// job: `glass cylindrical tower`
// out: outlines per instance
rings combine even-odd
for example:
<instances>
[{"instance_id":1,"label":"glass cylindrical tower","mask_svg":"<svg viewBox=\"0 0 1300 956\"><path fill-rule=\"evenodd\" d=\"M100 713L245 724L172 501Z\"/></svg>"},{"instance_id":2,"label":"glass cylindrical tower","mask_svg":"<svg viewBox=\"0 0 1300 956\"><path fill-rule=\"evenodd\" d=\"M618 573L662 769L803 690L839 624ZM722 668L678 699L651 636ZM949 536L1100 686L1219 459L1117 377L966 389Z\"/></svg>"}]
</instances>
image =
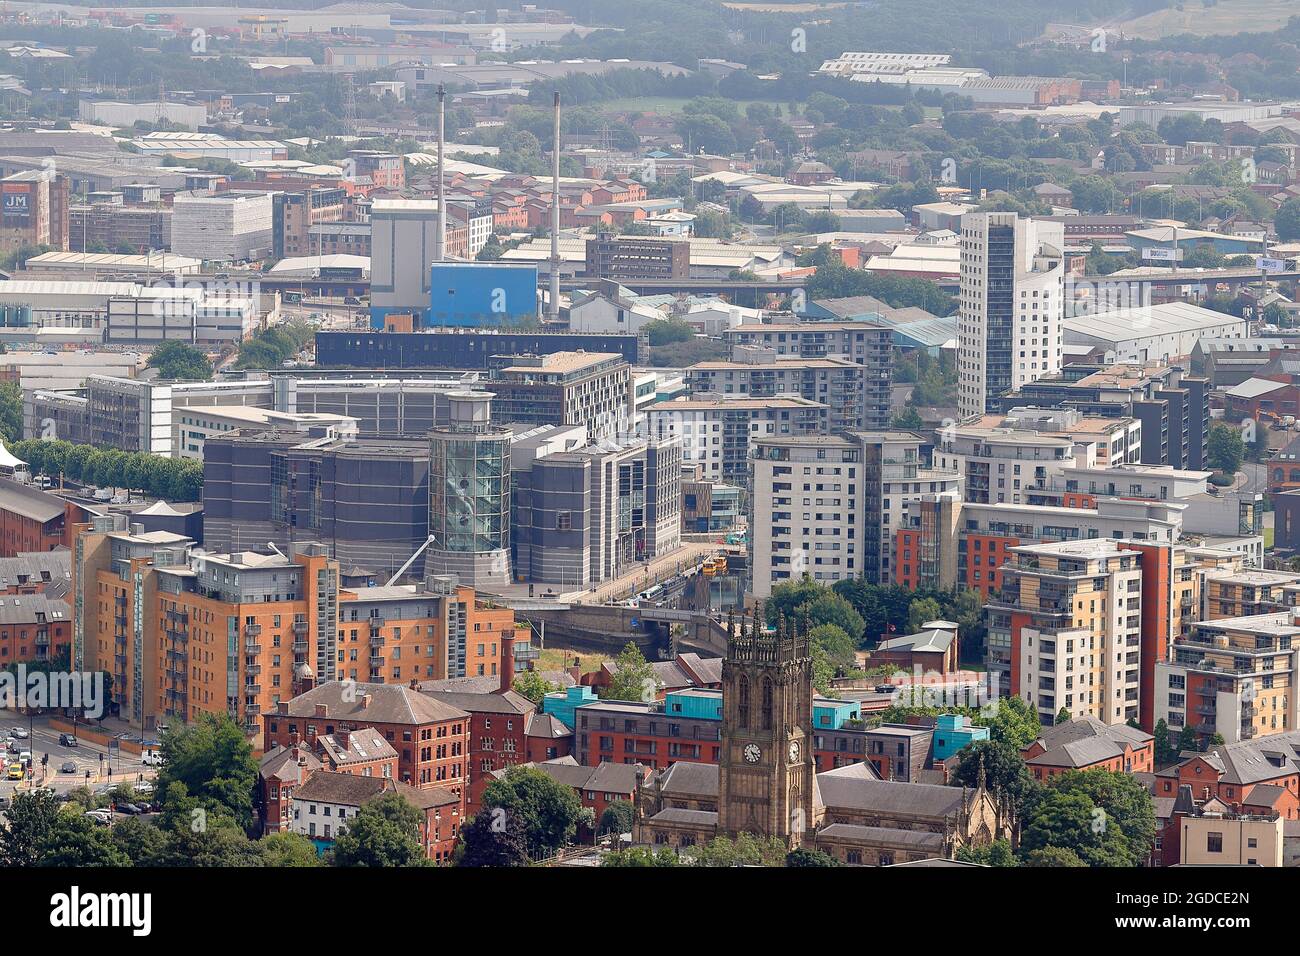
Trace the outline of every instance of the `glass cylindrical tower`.
<instances>
[{"instance_id":1,"label":"glass cylindrical tower","mask_svg":"<svg viewBox=\"0 0 1300 956\"><path fill-rule=\"evenodd\" d=\"M510 430L493 426L490 420L492 393L481 391L462 391L447 394L450 409L448 426L435 428L430 436L429 515L431 541L426 558L426 574L455 574L462 583L482 589L505 585L511 580L509 552L510 510Z\"/></svg>"}]
</instances>

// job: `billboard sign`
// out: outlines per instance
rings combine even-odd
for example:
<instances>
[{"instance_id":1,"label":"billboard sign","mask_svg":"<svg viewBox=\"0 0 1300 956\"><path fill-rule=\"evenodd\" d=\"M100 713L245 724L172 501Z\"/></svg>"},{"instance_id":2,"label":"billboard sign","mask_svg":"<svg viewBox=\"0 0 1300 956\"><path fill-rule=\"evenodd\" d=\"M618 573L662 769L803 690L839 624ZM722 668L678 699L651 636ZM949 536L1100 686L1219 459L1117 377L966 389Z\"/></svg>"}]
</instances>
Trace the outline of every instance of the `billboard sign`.
<instances>
[{"instance_id":1,"label":"billboard sign","mask_svg":"<svg viewBox=\"0 0 1300 956\"><path fill-rule=\"evenodd\" d=\"M10 183L4 184L0 195L0 213L3 217L4 226L23 227L30 223L32 199L30 184L26 183Z\"/></svg>"}]
</instances>

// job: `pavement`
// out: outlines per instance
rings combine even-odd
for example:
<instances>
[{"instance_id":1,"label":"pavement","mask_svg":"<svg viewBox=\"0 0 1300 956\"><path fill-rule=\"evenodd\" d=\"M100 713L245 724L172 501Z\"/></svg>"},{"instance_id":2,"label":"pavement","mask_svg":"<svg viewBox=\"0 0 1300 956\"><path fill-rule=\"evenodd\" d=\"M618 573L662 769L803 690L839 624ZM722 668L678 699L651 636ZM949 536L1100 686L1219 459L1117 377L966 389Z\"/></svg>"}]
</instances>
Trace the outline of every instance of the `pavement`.
<instances>
[{"instance_id":1,"label":"pavement","mask_svg":"<svg viewBox=\"0 0 1300 956\"><path fill-rule=\"evenodd\" d=\"M79 737L76 749L59 744L61 731L50 727L48 716L27 717L12 710L0 710L0 739L15 727L31 733L30 738L15 741L19 748L32 751L33 774L22 782L7 780L7 772L0 781L0 796L11 798L15 790L39 786L51 786L58 792L66 792L84 785L96 786L140 779L151 780L156 776L156 768L144 766L138 755L106 749ZM59 769L66 760L76 764L76 772L64 773ZM5 754L4 762L5 770L16 758L16 754ZM42 757L48 755L48 764L42 767Z\"/></svg>"}]
</instances>

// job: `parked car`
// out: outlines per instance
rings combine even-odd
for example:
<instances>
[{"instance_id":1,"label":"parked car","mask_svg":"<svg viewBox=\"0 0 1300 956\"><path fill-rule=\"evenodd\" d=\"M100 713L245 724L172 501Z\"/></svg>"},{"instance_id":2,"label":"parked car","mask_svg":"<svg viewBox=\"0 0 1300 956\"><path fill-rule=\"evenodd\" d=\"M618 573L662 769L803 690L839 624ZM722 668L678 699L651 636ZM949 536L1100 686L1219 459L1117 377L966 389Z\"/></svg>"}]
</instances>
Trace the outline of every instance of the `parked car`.
<instances>
[{"instance_id":1,"label":"parked car","mask_svg":"<svg viewBox=\"0 0 1300 956\"><path fill-rule=\"evenodd\" d=\"M102 809L91 810L86 812L85 816L90 818L96 822L106 826L112 822L112 810Z\"/></svg>"},{"instance_id":2,"label":"parked car","mask_svg":"<svg viewBox=\"0 0 1300 956\"><path fill-rule=\"evenodd\" d=\"M59 768L59 772L65 774L76 773L78 769L76 763L70 760L62 762Z\"/></svg>"},{"instance_id":3,"label":"parked car","mask_svg":"<svg viewBox=\"0 0 1300 956\"><path fill-rule=\"evenodd\" d=\"M77 738L70 734L65 733L60 735L59 740L60 745L69 748L75 748L79 746Z\"/></svg>"},{"instance_id":4,"label":"parked car","mask_svg":"<svg viewBox=\"0 0 1300 956\"><path fill-rule=\"evenodd\" d=\"M153 783L149 781L142 781L135 784L132 789L135 793L140 794L149 795L153 793L155 788Z\"/></svg>"},{"instance_id":5,"label":"parked car","mask_svg":"<svg viewBox=\"0 0 1300 956\"><path fill-rule=\"evenodd\" d=\"M129 815L137 815L142 812L141 808L137 804L127 802L115 804L115 808L117 812Z\"/></svg>"}]
</instances>

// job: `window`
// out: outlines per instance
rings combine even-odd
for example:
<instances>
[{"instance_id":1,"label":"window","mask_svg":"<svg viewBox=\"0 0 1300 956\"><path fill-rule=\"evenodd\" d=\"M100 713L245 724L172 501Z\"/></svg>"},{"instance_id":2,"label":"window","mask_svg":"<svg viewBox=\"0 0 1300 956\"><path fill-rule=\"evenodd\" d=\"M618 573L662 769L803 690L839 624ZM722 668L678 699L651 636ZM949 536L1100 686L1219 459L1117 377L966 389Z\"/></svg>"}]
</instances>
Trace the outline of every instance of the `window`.
<instances>
[{"instance_id":1,"label":"window","mask_svg":"<svg viewBox=\"0 0 1300 956\"><path fill-rule=\"evenodd\" d=\"M1223 853L1223 834L1220 832L1209 832L1207 835L1207 844L1206 848L1209 853Z\"/></svg>"}]
</instances>

